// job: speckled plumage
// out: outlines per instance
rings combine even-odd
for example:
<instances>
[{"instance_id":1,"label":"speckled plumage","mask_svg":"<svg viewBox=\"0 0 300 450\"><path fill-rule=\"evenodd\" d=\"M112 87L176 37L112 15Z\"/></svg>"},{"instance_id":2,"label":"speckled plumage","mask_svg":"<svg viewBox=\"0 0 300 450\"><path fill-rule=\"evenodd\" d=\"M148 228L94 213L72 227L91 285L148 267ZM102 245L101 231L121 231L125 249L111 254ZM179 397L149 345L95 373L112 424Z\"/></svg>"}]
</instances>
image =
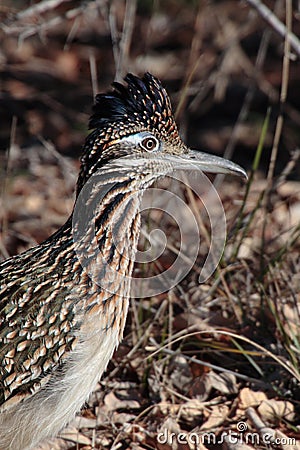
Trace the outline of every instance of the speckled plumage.
<instances>
[{"instance_id":1,"label":"speckled plumage","mask_svg":"<svg viewBox=\"0 0 300 450\"><path fill-rule=\"evenodd\" d=\"M0 263L0 405L0 450L23 450L32 448L45 438L54 436L74 417L95 387L122 336L128 309L130 281L140 228L139 206L143 191L157 179L171 172L175 159L191 153L180 139L171 109L170 100L160 82L148 73L141 79L130 74L125 79L128 87L115 83L112 93L97 95L90 127L94 129L85 141L77 187L77 207L87 208L96 202L95 220L87 223L82 243L74 242L74 230L81 225L73 214L57 232L40 245ZM229 172L243 175L243 170L231 163L212 158L211 172ZM78 256L81 246L87 254L89 263L93 266L93 278ZM95 233L100 258L86 239L92 238ZM94 182L87 198L82 195L91 178ZM98 193L104 186L107 191L98 203ZM153 154L145 146L158 143ZM117 246L114 239L112 224L117 232ZM201 153L201 166L206 157Z\"/></svg>"}]
</instances>

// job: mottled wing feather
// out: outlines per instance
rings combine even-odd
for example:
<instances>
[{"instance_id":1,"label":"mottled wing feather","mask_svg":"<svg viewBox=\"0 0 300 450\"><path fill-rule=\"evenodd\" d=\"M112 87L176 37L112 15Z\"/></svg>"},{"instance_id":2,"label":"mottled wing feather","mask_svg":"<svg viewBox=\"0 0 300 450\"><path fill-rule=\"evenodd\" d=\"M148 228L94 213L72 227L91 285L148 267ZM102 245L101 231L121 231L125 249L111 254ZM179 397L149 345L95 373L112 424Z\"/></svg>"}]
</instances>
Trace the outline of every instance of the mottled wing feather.
<instances>
[{"instance_id":1,"label":"mottled wing feather","mask_svg":"<svg viewBox=\"0 0 300 450\"><path fill-rule=\"evenodd\" d=\"M70 293L67 273L64 278L59 277L60 270L50 272L50 266L46 264L47 258L42 258L48 252L44 250L41 256L41 248L36 248L6 261L0 265L0 358L1 362L0 371L1 375L0 386L0 405L15 403L36 392L55 370L60 366L75 343L75 333L76 329L75 316L75 302Z\"/></svg>"}]
</instances>

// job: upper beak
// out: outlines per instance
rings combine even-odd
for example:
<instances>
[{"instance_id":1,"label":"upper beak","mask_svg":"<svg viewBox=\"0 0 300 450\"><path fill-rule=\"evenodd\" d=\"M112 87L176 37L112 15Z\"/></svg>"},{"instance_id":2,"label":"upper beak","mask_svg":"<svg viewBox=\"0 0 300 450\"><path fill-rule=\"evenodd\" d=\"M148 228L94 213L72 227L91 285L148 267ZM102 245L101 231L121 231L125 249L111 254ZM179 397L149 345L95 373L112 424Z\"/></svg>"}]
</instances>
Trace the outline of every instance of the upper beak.
<instances>
[{"instance_id":1,"label":"upper beak","mask_svg":"<svg viewBox=\"0 0 300 450\"><path fill-rule=\"evenodd\" d=\"M179 163L181 167L186 163L190 168L195 167L195 169L199 169L205 172L221 174L229 174L243 177L247 179L247 175L244 169L238 165L224 158L198 151L193 150L189 150L189 152L180 156L178 163Z\"/></svg>"}]
</instances>

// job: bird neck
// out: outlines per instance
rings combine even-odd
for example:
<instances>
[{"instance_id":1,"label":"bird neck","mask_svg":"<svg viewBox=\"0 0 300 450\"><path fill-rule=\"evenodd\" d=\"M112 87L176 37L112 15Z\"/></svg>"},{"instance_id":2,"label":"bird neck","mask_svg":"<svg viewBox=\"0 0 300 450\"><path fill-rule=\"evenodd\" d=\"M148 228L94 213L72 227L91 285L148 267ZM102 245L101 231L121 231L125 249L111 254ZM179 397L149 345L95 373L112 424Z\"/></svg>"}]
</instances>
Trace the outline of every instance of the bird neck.
<instances>
[{"instance_id":1,"label":"bird neck","mask_svg":"<svg viewBox=\"0 0 300 450\"><path fill-rule=\"evenodd\" d=\"M170 172L172 168L170 164L163 163L158 157L124 157L110 161L94 173L81 189L77 197L72 217L72 230L75 252L81 265L92 280L103 287L103 283L107 284L104 288L114 293L128 291L124 286L130 287L130 281L140 230L140 204L143 193L154 181Z\"/></svg>"},{"instance_id":2,"label":"bird neck","mask_svg":"<svg viewBox=\"0 0 300 450\"><path fill-rule=\"evenodd\" d=\"M143 189L140 190L137 181L127 174L122 176L118 171L101 170L98 174L91 178L82 189L77 199L72 218L72 230L76 254L82 266L90 278L110 294L115 294L120 291L129 295L130 279L133 267L140 229L140 219L139 210Z\"/></svg>"}]
</instances>

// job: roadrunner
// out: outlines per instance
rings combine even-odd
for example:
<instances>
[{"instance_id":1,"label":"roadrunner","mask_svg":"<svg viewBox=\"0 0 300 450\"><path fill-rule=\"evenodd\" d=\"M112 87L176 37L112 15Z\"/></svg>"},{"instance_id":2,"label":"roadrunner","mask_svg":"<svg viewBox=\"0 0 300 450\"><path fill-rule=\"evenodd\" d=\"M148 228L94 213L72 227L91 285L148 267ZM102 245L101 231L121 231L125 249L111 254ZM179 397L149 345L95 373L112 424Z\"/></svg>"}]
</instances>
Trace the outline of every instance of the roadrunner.
<instances>
[{"instance_id":1,"label":"roadrunner","mask_svg":"<svg viewBox=\"0 0 300 450\"><path fill-rule=\"evenodd\" d=\"M180 138L172 113L169 97L158 79L147 72L141 79L129 73L125 79L127 86L115 82L112 92L97 95L90 123L91 132L84 145L77 187L76 208L82 203L84 220L90 205L93 210L90 226L83 227L82 241L76 232L81 229L81 218L74 220L74 213L60 229L43 243L0 264L0 339L1 373L0 396L1 405L0 422L0 450L18 450L31 449L48 437L54 437L77 413L95 388L123 334L129 302L130 281L140 228L139 208L143 192L156 180L190 164L204 171L245 176L244 170L230 161L188 149ZM81 195L91 179L88 195ZM96 250L90 243L96 238ZM86 253L83 264L80 255ZM97 200L102 189L101 201Z\"/></svg>"}]
</instances>

